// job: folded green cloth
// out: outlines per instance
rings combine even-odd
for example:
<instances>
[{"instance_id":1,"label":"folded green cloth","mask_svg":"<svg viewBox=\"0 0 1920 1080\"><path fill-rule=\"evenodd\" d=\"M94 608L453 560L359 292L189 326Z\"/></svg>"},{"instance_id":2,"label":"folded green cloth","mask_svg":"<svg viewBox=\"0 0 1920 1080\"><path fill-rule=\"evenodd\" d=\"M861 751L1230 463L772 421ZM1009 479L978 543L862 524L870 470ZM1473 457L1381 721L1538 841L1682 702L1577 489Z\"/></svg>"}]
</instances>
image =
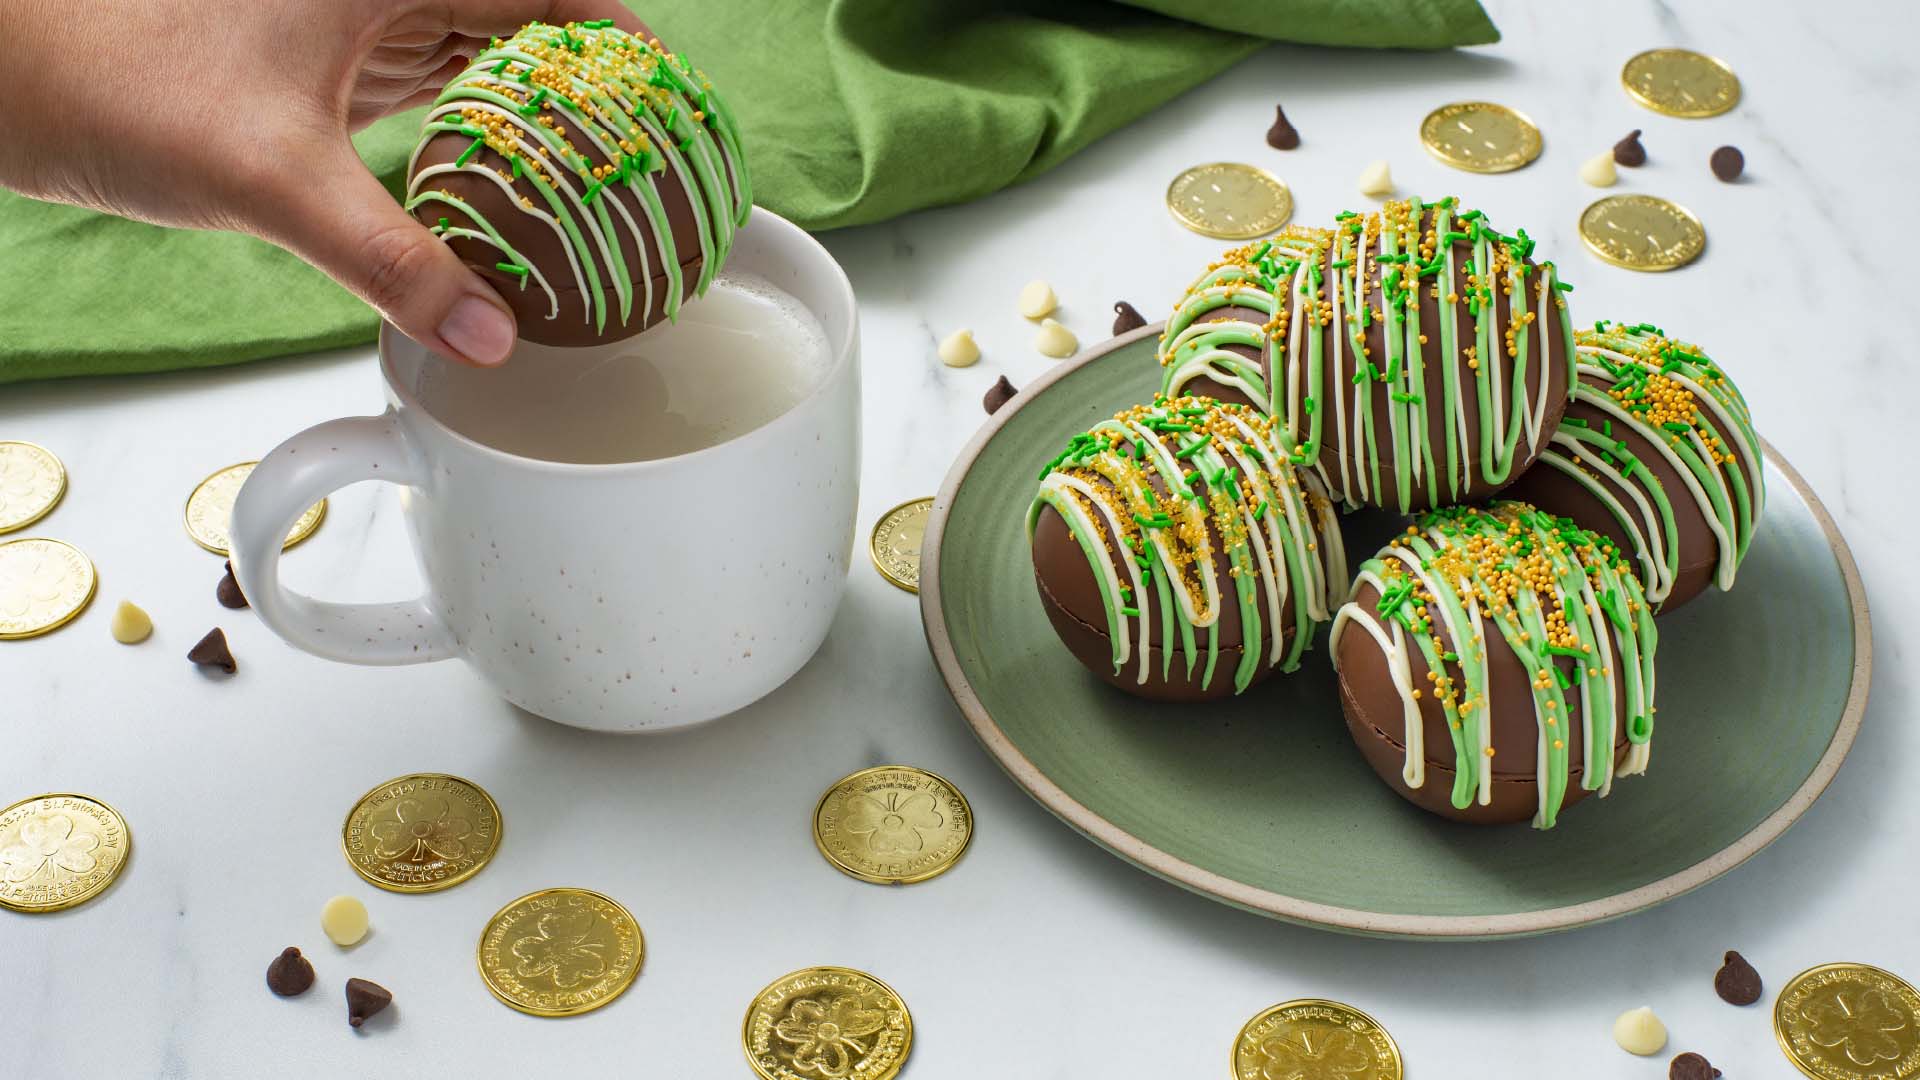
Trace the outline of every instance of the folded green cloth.
<instances>
[{"instance_id":1,"label":"folded green cloth","mask_svg":"<svg viewBox=\"0 0 1920 1080\"><path fill-rule=\"evenodd\" d=\"M636 5L663 39L707 70L737 113L760 204L813 230L877 221L918 208L973 199L1044 171L1091 142L1244 58L1269 39L1356 46L1439 48L1496 41L1498 34L1475 0L1247 0L1230 6L1193 0L1132 0L1132 6L1088 0L650 0ZM0 381L211 366L369 342L378 328L373 311L321 274L278 248L238 235L164 229L0 193L0 255L7 273L0 295ZM369 167L396 189L420 121L415 112L375 124L355 140Z\"/></svg>"}]
</instances>

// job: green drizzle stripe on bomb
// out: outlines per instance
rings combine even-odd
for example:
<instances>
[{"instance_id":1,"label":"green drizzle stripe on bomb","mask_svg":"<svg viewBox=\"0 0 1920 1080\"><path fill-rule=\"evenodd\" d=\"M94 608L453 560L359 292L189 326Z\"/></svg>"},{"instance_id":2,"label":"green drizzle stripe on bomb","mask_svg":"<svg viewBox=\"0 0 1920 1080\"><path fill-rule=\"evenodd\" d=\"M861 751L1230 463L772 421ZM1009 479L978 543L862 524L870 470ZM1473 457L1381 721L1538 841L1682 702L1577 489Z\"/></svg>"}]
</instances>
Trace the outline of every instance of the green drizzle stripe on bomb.
<instances>
[{"instance_id":1,"label":"green drizzle stripe on bomb","mask_svg":"<svg viewBox=\"0 0 1920 1080\"><path fill-rule=\"evenodd\" d=\"M666 278L665 315L676 317L683 290L682 261L651 175L671 171L692 203L702 265L694 294L704 293L750 211L752 196L733 117L708 80L685 59L602 21L554 26L535 21L508 39L498 39L441 92L427 115L424 133L454 132L474 140L454 162L430 166L413 175L405 204L408 211L428 202L442 203L465 219L441 218L434 232L493 246L503 257L496 269L545 290L552 319L559 316L559 299L548 269L533 265L470 203L429 183L436 176L459 172L481 175L501 187L524 213L548 225L560 240L587 319L602 331L612 311L625 323L634 313L635 285L621 256L615 216L633 236L642 258L640 312L652 310L655 273ZM650 258L642 228L622 201L600 197L615 184L635 194L655 240ZM605 159L598 164L575 143L575 136ZM421 140L407 166L411 174L428 139ZM481 154L489 149L504 166Z\"/></svg>"},{"instance_id":2,"label":"green drizzle stripe on bomb","mask_svg":"<svg viewBox=\"0 0 1920 1080\"><path fill-rule=\"evenodd\" d=\"M1672 339L1650 324L1622 325L1603 322L1576 334L1578 365L1574 396L1605 416L1597 425L1579 417L1566 419L1541 457L1539 465L1561 471L1589 491L1621 525L1630 540L1652 603L1665 601L1677 577L1680 548L1672 500L1676 497L1614 431L1616 424L1636 430L1655 446L1678 475L1718 543L1717 586L1731 588L1764 506L1763 453L1745 400L1725 374L1698 346Z\"/></svg>"},{"instance_id":3,"label":"green drizzle stripe on bomb","mask_svg":"<svg viewBox=\"0 0 1920 1080\"><path fill-rule=\"evenodd\" d=\"M1482 509L1461 506L1427 512L1377 556L1362 563L1348 600L1333 620L1329 648L1337 659L1341 635L1357 625L1381 648L1404 708L1406 760L1402 778L1411 789L1424 786L1427 760L1420 703L1424 693L1438 698L1452 736L1456 774L1450 802L1457 808L1491 802L1493 774L1489 660L1484 635L1490 622L1529 674L1533 709L1538 727L1536 828L1553 828L1570 782L1569 739L1580 738L1584 753L1581 786L1605 796L1614 777L1642 773L1648 764L1654 716L1654 656L1658 633L1637 577L1609 540L1522 503L1507 501ZM1429 673L1425 689L1414 685L1411 654L1417 648ZM1569 695L1577 692L1582 731L1569 731ZM1623 729L1630 746L1616 771L1614 746ZM1354 600L1367 584L1380 594L1370 609Z\"/></svg>"},{"instance_id":4,"label":"green drizzle stripe on bomb","mask_svg":"<svg viewBox=\"0 0 1920 1080\"><path fill-rule=\"evenodd\" d=\"M1244 690L1263 666L1295 670L1319 623L1328 619L1347 572L1334 507L1315 482L1301 483L1271 420L1252 409L1194 398L1160 399L1129 409L1073 438L1065 451L1041 469L1040 486L1027 518L1030 538L1044 506L1055 508L1086 557L1102 595L1116 675L1138 651L1138 682L1147 683L1157 621L1163 678L1168 677L1177 647L1190 679L1202 659L1201 686L1209 686L1216 675L1223 599L1215 562L1215 544L1223 546L1242 627L1241 654L1233 674L1236 693Z\"/></svg>"},{"instance_id":5,"label":"green drizzle stripe on bomb","mask_svg":"<svg viewBox=\"0 0 1920 1080\"><path fill-rule=\"evenodd\" d=\"M1348 504L1413 505L1412 484L1422 477L1446 479L1443 503L1472 496L1466 451L1472 439L1486 487L1498 487L1511 478L1521 437L1533 453L1548 436L1548 364L1572 364L1572 330L1562 314L1560 335L1535 326L1564 305L1565 284L1550 261L1529 267L1535 243L1522 229L1510 237L1490 227L1481 211L1463 209L1450 197L1428 204L1416 199L1390 202L1375 214L1341 213L1333 230L1291 227L1273 238L1230 251L1196 280L1168 323L1158 351L1165 395L1178 395L1199 379L1234 387L1283 421L1292 462L1313 467ZM1443 401L1436 425L1425 401L1429 364L1438 364ZM1264 312L1267 321L1203 321L1205 315L1228 306ZM1436 329L1421 325L1421 288L1441 307ZM1472 335L1461 336L1454 313L1461 304L1472 318ZM1463 402L1470 394L1477 406L1477 431L1469 431ZM1511 298L1510 318L1501 326L1495 289ZM1372 422L1375 404L1383 404L1387 422L1384 440ZM1366 334L1378 322L1384 355L1374 355ZM1383 489L1382 463L1393 467L1396 491ZM1263 359L1253 363L1227 346L1252 347ZM1329 474L1322 450L1334 449L1339 476ZM1348 388L1335 385L1347 366L1355 369ZM1538 365L1536 389L1527 386Z\"/></svg>"}]
</instances>

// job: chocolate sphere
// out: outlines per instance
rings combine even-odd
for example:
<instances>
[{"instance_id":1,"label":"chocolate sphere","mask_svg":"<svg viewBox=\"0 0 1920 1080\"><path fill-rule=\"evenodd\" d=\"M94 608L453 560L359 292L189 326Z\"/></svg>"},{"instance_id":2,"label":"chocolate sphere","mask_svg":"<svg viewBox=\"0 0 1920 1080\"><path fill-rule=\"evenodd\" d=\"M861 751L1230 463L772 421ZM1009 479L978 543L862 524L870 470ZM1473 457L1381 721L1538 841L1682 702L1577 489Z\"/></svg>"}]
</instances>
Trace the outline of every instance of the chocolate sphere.
<instances>
[{"instance_id":1,"label":"chocolate sphere","mask_svg":"<svg viewBox=\"0 0 1920 1080\"><path fill-rule=\"evenodd\" d=\"M520 337L546 345L586 345L625 338L676 314L683 301L706 291L752 206L750 186L732 116L705 76L679 57L603 22L555 26L533 22L507 40L495 39L432 105L408 169L407 208L498 290L517 318Z\"/></svg>"},{"instance_id":2,"label":"chocolate sphere","mask_svg":"<svg viewBox=\"0 0 1920 1080\"><path fill-rule=\"evenodd\" d=\"M1329 645L1338 673L1343 713L1358 748L1385 782L1414 805L1455 820L1487 824L1531 820L1536 828L1552 828L1562 810L1596 791L1606 795L1614 778L1644 771L1653 727L1655 627L1632 566L1607 539L1519 502L1500 501L1487 508L1448 508L1427 513L1360 567L1351 596L1335 617Z\"/></svg>"},{"instance_id":3,"label":"chocolate sphere","mask_svg":"<svg viewBox=\"0 0 1920 1080\"><path fill-rule=\"evenodd\" d=\"M1347 574L1334 506L1316 481L1289 464L1272 422L1252 408L1187 398L1132 408L1076 437L1045 469L1028 519L1036 584L1045 610L1069 650L1092 671L1121 690L1155 700L1202 701L1243 691L1274 671L1296 669L1318 626L1330 617Z\"/></svg>"},{"instance_id":4,"label":"chocolate sphere","mask_svg":"<svg viewBox=\"0 0 1920 1080\"><path fill-rule=\"evenodd\" d=\"M1533 242L1523 231L1508 237L1450 197L1428 205L1417 200L1388 202L1377 214L1343 214L1332 230L1291 226L1276 237L1230 251L1194 282L1168 321L1158 352L1165 395L1187 394L1252 403L1279 417L1294 461L1314 467L1329 490L1349 506L1373 506L1406 512L1487 499L1524 471L1546 445L1568 400L1573 340L1555 265L1532 262Z\"/></svg>"},{"instance_id":5,"label":"chocolate sphere","mask_svg":"<svg viewBox=\"0 0 1920 1080\"><path fill-rule=\"evenodd\" d=\"M1538 462L1507 493L1606 536L1633 559L1649 600L1662 612L1680 606L1712 584L1729 589L1764 508L1764 455L1743 396L1717 365L1696 346L1669 338L1651 325L1601 325L1575 334L1579 378L1565 418Z\"/></svg>"}]
</instances>

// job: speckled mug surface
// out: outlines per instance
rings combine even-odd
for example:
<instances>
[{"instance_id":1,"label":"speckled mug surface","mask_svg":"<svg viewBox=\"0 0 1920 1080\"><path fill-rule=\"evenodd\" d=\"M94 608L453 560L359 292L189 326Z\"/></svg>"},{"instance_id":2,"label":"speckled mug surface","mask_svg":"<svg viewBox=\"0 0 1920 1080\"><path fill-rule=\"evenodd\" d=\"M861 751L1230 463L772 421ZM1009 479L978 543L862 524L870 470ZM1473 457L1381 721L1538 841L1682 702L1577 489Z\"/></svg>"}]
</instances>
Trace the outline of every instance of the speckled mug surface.
<instances>
[{"instance_id":1,"label":"speckled mug surface","mask_svg":"<svg viewBox=\"0 0 1920 1080\"><path fill-rule=\"evenodd\" d=\"M1864 713L1871 666L1871 637L1864 593L1851 557L1823 508L1793 470L1768 447L1766 515L1731 592L1711 592L1660 622L1657 725L1649 770L1570 810L1554 830L1453 824L1411 806L1378 780L1346 733L1323 629L1299 671L1275 676L1238 697L1192 705L1160 704L1120 693L1084 669L1058 641L1036 594L1024 522L1039 470L1074 435L1158 389L1154 325L1128 333L1047 372L1000 409L961 454L936 499L922 551L922 612L932 654L966 721L1003 768L1036 799L1091 840L1153 874L1232 905L1296 922L1369 935L1460 939L1545 933L1626 915L1702 886L1752 856L1804 814L1838 772ZM1401 523L1389 515L1356 515L1344 521L1349 553L1357 563Z\"/></svg>"},{"instance_id":2,"label":"speckled mug surface","mask_svg":"<svg viewBox=\"0 0 1920 1080\"><path fill-rule=\"evenodd\" d=\"M317 655L349 663L389 665L462 658L507 700L535 714L582 728L630 732L678 727L733 712L777 688L803 666L823 641L842 595L853 545L860 449L858 326L852 287L820 244L786 220L756 207L728 262L783 289L817 316L826 333L832 361L821 382L786 413L734 439L675 457L610 464L570 464L520 457L474 441L449 428L421 406L416 390L430 357L420 345L383 325L379 349L389 408L382 414L328 421L288 439L256 467L237 500L232 520L234 574L258 615L282 639ZM279 581L280 538L304 509L331 491L365 479L400 484L402 506L427 586L422 597L394 603L339 605L290 592Z\"/></svg>"}]
</instances>

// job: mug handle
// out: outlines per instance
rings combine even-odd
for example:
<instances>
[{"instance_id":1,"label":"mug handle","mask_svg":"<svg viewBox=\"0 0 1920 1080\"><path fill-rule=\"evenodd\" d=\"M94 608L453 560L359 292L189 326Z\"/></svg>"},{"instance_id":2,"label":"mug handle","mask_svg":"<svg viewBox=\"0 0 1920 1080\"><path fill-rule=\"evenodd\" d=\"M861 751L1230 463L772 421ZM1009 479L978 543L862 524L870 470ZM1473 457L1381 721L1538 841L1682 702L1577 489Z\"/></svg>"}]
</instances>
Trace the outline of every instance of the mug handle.
<instances>
[{"instance_id":1,"label":"mug handle","mask_svg":"<svg viewBox=\"0 0 1920 1080\"><path fill-rule=\"evenodd\" d=\"M376 416L348 417L321 423L286 440L256 466L236 499L230 523L230 554L239 587L263 622L280 637L305 651L336 661L369 665L401 665L455 657L458 646L451 631L423 598L387 603L344 604L317 600L283 587L278 573L284 538L306 509L335 490L359 481L376 480L402 485L417 485L423 481L419 459L410 449L392 411Z\"/></svg>"}]
</instances>

